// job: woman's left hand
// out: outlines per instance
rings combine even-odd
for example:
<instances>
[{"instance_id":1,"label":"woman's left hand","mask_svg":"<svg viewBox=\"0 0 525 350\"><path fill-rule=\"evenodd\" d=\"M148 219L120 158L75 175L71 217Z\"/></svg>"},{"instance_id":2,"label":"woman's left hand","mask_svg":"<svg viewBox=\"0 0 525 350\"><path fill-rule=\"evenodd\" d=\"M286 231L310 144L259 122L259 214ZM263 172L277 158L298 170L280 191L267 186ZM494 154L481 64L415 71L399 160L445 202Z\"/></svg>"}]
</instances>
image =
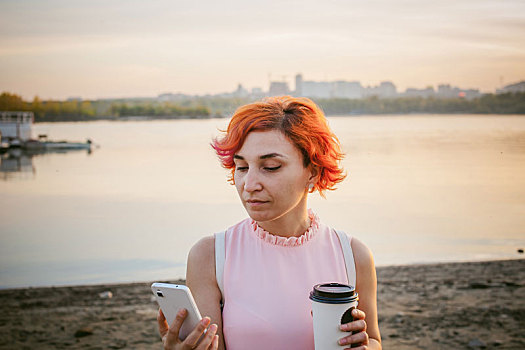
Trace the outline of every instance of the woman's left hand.
<instances>
[{"instance_id":1,"label":"woman's left hand","mask_svg":"<svg viewBox=\"0 0 525 350\"><path fill-rule=\"evenodd\" d=\"M367 327L365 319L365 313L357 308L352 311L353 321L340 326L340 329L345 332L352 332L352 334L339 339L338 343L341 345L351 345L346 348L350 348L362 350L368 349L369 341L368 335L366 331Z\"/></svg>"}]
</instances>

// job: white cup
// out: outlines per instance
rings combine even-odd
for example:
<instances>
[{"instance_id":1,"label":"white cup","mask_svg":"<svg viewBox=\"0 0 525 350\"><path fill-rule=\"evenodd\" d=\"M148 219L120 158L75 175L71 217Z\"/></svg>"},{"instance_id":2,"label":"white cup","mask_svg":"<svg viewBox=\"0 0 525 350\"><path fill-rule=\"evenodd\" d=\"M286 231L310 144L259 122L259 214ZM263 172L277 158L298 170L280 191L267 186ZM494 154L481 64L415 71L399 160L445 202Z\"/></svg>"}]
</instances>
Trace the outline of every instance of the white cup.
<instances>
[{"instance_id":1,"label":"white cup","mask_svg":"<svg viewBox=\"0 0 525 350\"><path fill-rule=\"evenodd\" d=\"M336 283L316 284L310 294L312 304L315 350L340 350L344 347L338 344L338 340L350 334L340 330L340 325L347 323L352 321L351 311L357 307L358 303L358 295L355 291L354 287L344 284Z\"/></svg>"}]
</instances>

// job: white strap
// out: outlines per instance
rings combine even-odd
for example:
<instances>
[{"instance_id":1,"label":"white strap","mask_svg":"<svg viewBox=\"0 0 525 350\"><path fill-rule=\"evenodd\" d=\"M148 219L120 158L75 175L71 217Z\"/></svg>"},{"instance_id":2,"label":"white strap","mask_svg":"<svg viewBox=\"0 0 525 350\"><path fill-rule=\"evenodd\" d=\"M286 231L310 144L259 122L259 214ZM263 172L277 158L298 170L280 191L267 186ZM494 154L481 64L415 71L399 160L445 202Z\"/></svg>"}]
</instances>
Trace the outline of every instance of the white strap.
<instances>
[{"instance_id":1,"label":"white strap","mask_svg":"<svg viewBox=\"0 0 525 350\"><path fill-rule=\"evenodd\" d=\"M345 262L346 269L348 281L349 284L355 287L356 279L355 263L353 253L351 246L351 242L345 232L339 230L335 230L339 239L342 249Z\"/></svg>"},{"instance_id":2,"label":"white strap","mask_svg":"<svg viewBox=\"0 0 525 350\"><path fill-rule=\"evenodd\" d=\"M223 273L224 269L225 257L225 231L223 231L215 234L215 263L216 277L217 283L221 293L221 299L223 303L224 290Z\"/></svg>"}]
</instances>

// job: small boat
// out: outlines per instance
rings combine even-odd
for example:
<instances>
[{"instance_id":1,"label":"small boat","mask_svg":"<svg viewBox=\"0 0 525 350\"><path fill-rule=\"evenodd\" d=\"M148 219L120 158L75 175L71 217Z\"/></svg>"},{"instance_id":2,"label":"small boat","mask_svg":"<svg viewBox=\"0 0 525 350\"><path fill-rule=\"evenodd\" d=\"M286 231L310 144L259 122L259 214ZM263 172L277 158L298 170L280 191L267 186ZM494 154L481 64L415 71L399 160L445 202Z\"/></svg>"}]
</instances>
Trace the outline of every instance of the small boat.
<instances>
[{"instance_id":1,"label":"small boat","mask_svg":"<svg viewBox=\"0 0 525 350\"><path fill-rule=\"evenodd\" d=\"M23 143L20 139L16 138L8 138L7 143L9 146L9 148L21 148Z\"/></svg>"},{"instance_id":2,"label":"small boat","mask_svg":"<svg viewBox=\"0 0 525 350\"><path fill-rule=\"evenodd\" d=\"M9 150L18 149L35 152L56 151L58 152L70 150L86 150L91 151L92 145L92 141L88 139L85 143L61 141L54 141L48 140L47 135L43 134L38 135L38 139L31 138L34 116L32 112L18 111L0 111L0 152L4 153Z\"/></svg>"},{"instance_id":3,"label":"small boat","mask_svg":"<svg viewBox=\"0 0 525 350\"><path fill-rule=\"evenodd\" d=\"M38 140L29 140L25 142L22 146L22 148L30 150L81 150L83 149L90 150L92 145L92 141L88 139L85 143L76 142L58 141L50 141L46 140L42 141Z\"/></svg>"}]
</instances>

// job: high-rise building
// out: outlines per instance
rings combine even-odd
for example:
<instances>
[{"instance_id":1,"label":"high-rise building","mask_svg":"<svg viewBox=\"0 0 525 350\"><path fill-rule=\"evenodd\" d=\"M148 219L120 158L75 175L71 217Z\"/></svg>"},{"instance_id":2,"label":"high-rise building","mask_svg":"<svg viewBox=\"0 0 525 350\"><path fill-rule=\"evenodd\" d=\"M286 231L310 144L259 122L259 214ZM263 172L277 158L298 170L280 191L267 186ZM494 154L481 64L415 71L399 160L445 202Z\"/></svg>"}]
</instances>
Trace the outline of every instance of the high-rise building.
<instances>
[{"instance_id":1,"label":"high-rise building","mask_svg":"<svg viewBox=\"0 0 525 350\"><path fill-rule=\"evenodd\" d=\"M397 91L395 86L392 82L386 81L380 83L379 88L378 86L379 97L384 98L391 98L396 96L397 95Z\"/></svg>"},{"instance_id":2,"label":"high-rise building","mask_svg":"<svg viewBox=\"0 0 525 350\"><path fill-rule=\"evenodd\" d=\"M360 99L363 97L363 88L360 83L361 82L355 81L350 82L344 81L337 81L333 83L333 97L337 98L341 98Z\"/></svg>"},{"instance_id":3,"label":"high-rise building","mask_svg":"<svg viewBox=\"0 0 525 350\"><path fill-rule=\"evenodd\" d=\"M449 84L439 84L438 87L437 93L438 97L443 98L451 98L458 97L459 95L460 90L458 88L454 88Z\"/></svg>"},{"instance_id":4,"label":"high-rise building","mask_svg":"<svg viewBox=\"0 0 525 350\"><path fill-rule=\"evenodd\" d=\"M342 81L342 80L333 82L317 81L304 81L301 74L296 74L296 87L295 94L299 96L304 96L314 98L339 98L360 99L367 96L375 96L387 98L396 96L397 94L396 88L394 84L388 81L382 82L379 86L364 88L359 81Z\"/></svg>"},{"instance_id":5,"label":"high-rise building","mask_svg":"<svg viewBox=\"0 0 525 350\"><path fill-rule=\"evenodd\" d=\"M463 98L470 99L476 98L482 96L478 89L461 89L457 87L453 87L449 84L440 84L436 93L436 97L441 98L455 98L459 97Z\"/></svg>"},{"instance_id":6,"label":"high-rise building","mask_svg":"<svg viewBox=\"0 0 525 350\"><path fill-rule=\"evenodd\" d=\"M434 96L435 92L434 87L430 86L424 89L411 88L407 88L404 94L403 95L407 97L422 97L426 98L429 97Z\"/></svg>"},{"instance_id":7,"label":"high-rise building","mask_svg":"<svg viewBox=\"0 0 525 350\"><path fill-rule=\"evenodd\" d=\"M234 96L239 97L245 97L249 95L248 89L247 91L245 88L241 85L243 84L238 84L237 90L233 93Z\"/></svg>"},{"instance_id":8,"label":"high-rise building","mask_svg":"<svg viewBox=\"0 0 525 350\"><path fill-rule=\"evenodd\" d=\"M302 95L307 97L318 98L330 98L332 95L332 83L328 82L304 81L303 80L302 87Z\"/></svg>"},{"instance_id":9,"label":"high-rise building","mask_svg":"<svg viewBox=\"0 0 525 350\"><path fill-rule=\"evenodd\" d=\"M287 83L285 82L277 82L275 81L270 83L269 94L271 96L275 96L286 95L290 93L290 91Z\"/></svg>"},{"instance_id":10,"label":"high-rise building","mask_svg":"<svg viewBox=\"0 0 525 350\"><path fill-rule=\"evenodd\" d=\"M525 92L525 81L524 81L508 85L504 87L501 89L497 90L497 93L509 93Z\"/></svg>"},{"instance_id":11,"label":"high-rise building","mask_svg":"<svg viewBox=\"0 0 525 350\"><path fill-rule=\"evenodd\" d=\"M294 95L297 96L303 96L303 89L302 91L303 79L302 74L297 74L295 78L295 91Z\"/></svg>"}]
</instances>

